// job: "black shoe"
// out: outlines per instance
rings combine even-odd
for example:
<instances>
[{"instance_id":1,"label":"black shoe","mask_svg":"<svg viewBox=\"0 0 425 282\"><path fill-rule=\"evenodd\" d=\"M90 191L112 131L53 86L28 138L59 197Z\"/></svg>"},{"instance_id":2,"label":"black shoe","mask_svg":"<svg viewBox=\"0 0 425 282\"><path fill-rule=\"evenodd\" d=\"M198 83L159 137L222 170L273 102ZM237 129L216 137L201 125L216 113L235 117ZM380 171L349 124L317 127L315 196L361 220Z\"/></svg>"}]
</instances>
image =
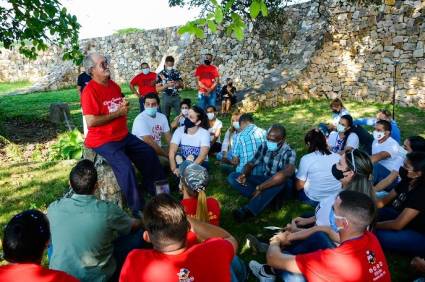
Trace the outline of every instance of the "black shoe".
<instances>
[{"instance_id":1,"label":"black shoe","mask_svg":"<svg viewBox=\"0 0 425 282\"><path fill-rule=\"evenodd\" d=\"M233 213L234 220L238 223L242 223L242 222L251 217L253 217L252 213L248 210L244 208L241 208L234 210Z\"/></svg>"}]
</instances>

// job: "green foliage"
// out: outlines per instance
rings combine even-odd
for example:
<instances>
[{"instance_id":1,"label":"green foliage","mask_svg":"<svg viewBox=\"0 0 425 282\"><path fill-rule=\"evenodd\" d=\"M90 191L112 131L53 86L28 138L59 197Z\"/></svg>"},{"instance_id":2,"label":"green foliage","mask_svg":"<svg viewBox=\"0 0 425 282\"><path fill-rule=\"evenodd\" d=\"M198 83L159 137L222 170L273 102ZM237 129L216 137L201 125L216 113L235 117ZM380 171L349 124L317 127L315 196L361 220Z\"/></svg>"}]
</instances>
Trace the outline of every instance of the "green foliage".
<instances>
[{"instance_id":1,"label":"green foliage","mask_svg":"<svg viewBox=\"0 0 425 282\"><path fill-rule=\"evenodd\" d=\"M0 83L0 96L6 94L12 93L18 91L27 87L31 86L31 83L28 81L18 81L14 82Z\"/></svg>"},{"instance_id":2,"label":"green foliage","mask_svg":"<svg viewBox=\"0 0 425 282\"><path fill-rule=\"evenodd\" d=\"M132 33L141 32L144 30L142 29L132 27L128 27L130 28L126 28L120 29L115 31L114 34L121 35L129 34Z\"/></svg>"},{"instance_id":3,"label":"green foliage","mask_svg":"<svg viewBox=\"0 0 425 282\"><path fill-rule=\"evenodd\" d=\"M83 149L83 139L82 135L78 129L74 129L73 131L67 132L61 135L58 139L56 143L52 146L51 159L54 160L60 160L79 159L82 157Z\"/></svg>"},{"instance_id":4,"label":"green foliage","mask_svg":"<svg viewBox=\"0 0 425 282\"><path fill-rule=\"evenodd\" d=\"M217 31L217 26L222 25L225 29L226 34L230 36L231 35L241 41L244 37L244 31L246 28L246 23L249 19L243 15L245 15L245 9L238 10L236 2L239 2L236 0L226 0L219 3L215 0L211 0L206 6L210 7L210 12L207 13L205 17L191 21L179 28L179 34L189 33L194 35L199 38L205 38L205 28L208 28L211 32L216 33ZM246 4L249 10L249 18L254 21L260 14L264 17L268 15L268 11L267 0L253 0L248 4ZM170 0L169 2L170 6L174 6L178 5L181 6L187 4L182 0ZM189 5L200 5L201 1L191 1Z\"/></svg>"},{"instance_id":5,"label":"green foliage","mask_svg":"<svg viewBox=\"0 0 425 282\"><path fill-rule=\"evenodd\" d=\"M10 49L16 45L21 54L31 59L35 59L39 52L47 50L49 45L57 45L64 48L63 60L72 60L77 64L81 63L83 57L79 49L78 34L80 25L77 21L76 16L70 14L62 5L58 0L36 0L32 1L22 0L9 0L3 1L0 7L0 17L2 23L0 27L0 41L6 49Z\"/></svg>"}]
</instances>

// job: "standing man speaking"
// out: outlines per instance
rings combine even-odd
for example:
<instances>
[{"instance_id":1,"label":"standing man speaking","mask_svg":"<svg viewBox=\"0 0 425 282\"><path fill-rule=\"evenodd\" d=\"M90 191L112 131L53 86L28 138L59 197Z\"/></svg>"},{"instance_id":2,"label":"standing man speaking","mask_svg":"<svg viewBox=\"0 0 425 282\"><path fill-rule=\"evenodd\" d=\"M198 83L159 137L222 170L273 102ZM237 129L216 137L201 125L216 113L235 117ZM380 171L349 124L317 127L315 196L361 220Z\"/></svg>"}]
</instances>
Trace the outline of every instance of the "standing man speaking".
<instances>
[{"instance_id":1,"label":"standing man speaking","mask_svg":"<svg viewBox=\"0 0 425 282\"><path fill-rule=\"evenodd\" d=\"M197 79L198 88L198 92L199 106L205 111L208 106L215 106L216 104L217 91L217 87L219 83L219 74L218 70L216 66L212 65L213 55L209 53L205 55L204 64L199 65L195 71L195 75Z\"/></svg>"}]
</instances>

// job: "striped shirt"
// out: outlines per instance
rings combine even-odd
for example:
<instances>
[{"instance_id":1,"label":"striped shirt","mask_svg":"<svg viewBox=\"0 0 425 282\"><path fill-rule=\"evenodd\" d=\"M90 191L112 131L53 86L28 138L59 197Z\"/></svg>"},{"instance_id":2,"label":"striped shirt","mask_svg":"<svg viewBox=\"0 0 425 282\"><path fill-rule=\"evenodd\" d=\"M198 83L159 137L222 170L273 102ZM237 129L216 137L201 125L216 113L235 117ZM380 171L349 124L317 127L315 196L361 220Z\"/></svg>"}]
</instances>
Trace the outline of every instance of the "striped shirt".
<instances>
[{"instance_id":1,"label":"striped shirt","mask_svg":"<svg viewBox=\"0 0 425 282\"><path fill-rule=\"evenodd\" d=\"M262 129L253 124L250 124L239 133L235 142L233 150L233 156L239 158L239 163L236 168L236 172L242 172L243 168L248 162L252 160L258 148L266 139L266 132ZM262 168L258 165L252 172L253 175L262 175Z\"/></svg>"}]
</instances>

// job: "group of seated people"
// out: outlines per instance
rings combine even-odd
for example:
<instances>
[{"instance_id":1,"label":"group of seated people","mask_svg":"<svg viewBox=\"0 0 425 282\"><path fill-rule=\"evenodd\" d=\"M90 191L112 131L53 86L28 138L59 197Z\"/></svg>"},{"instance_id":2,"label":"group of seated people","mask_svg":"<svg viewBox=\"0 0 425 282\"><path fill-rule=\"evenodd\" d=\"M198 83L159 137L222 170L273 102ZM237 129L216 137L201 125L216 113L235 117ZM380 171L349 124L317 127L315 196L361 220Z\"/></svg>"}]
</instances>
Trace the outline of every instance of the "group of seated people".
<instances>
[{"instance_id":1,"label":"group of seated people","mask_svg":"<svg viewBox=\"0 0 425 282\"><path fill-rule=\"evenodd\" d=\"M296 167L296 152L286 141L287 133L283 124L272 124L267 131L255 125L253 114L234 112L231 117L231 125L221 141L222 122L217 119L216 105L208 105L205 110L184 99L180 104L180 114L170 122L166 116L158 112L159 98L154 92L144 97L144 109L133 122L132 135L127 130L128 102L122 97L119 86L112 81L105 57L94 53L84 60L92 79L82 92L82 106L88 129L85 145L104 157L113 170L132 216L114 204L96 198L95 191L99 188L96 168L93 162L81 159L71 171L68 179L73 193L50 204L46 215L36 210L25 211L13 217L5 228L3 241L4 258L11 263L0 267L0 281L201 281L246 281L248 269L238 255L238 241L227 231L220 227L221 205L214 197L207 197L210 161L215 158L226 176L230 187L250 200L232 212L236 224L245 222L270 207L280 209L284 200L296 199L316 209L314 213L300 215L284 226L276 227L277 233L266 243L252 235L245 234L251 247L258 252L266 252L265 265L253 260L248 263L249 269L261 281L274 281L279 278L285 281L390 281L391 277L383 250L400 252L415 258L411 262L419 269L425 269L425 243L425 139L419 136L408 137L402 146L392 136L393 127L397 125L384 110L379 112L375 121L365 123L374 127L369 152L358 134L369 133L350 116L339 99L331 102L333 123L309 130L303 138L307 151ZM177 178L181 201L176 200L174 193L159 193L155 183L170 176ZM39 266L47 247L49 270ZM142 188L138 184L133 163L142 175ZM145 204L145 192L151 200Z\"/></svg>"}]
</instances>

